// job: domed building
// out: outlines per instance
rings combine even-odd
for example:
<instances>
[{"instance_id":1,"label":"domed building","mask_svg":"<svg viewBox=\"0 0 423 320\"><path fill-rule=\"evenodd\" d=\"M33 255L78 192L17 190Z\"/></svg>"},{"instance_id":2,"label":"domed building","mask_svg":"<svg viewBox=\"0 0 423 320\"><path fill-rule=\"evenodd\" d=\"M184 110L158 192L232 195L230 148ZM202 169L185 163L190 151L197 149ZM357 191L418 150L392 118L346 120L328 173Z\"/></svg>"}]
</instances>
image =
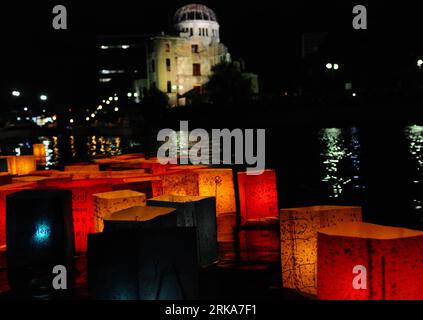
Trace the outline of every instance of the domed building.
<instances>
[{"instance_id":1,"label":"domed building","mask_svg":"<svg viewBox=\"0 0 423 320\"><path fill-rule=\"evenodd\" d=\"M163 32L157 35L121 36L102 36L99 40L99 80L101 94L107 97L113 94L123 94L138 102L142 101L145 92L154 87L168 94L170 106L181 106L189 103L190 98L196 97L196 92L204 92L203 88L212 73L212 67L223 61L230 62L231 56L227 48L220 40L220 28L217 15L213 10L204 5L198 4L188 4L178 9L175 13L171 27L173 31L167 34ZM251 79L254 91L258 92L257 74L245 73L241 66L245 76Z\"/></svg>"},{"instance_id":2,"label":"domed building","mask_svg":"<svg viewBox=\"0 0 423 320\"><path fill-rule=\"evenodd\" d=\"M199 4L189 4L177 10L173 19L176 35L169 35L163 34L151 37L147 44L147 78L136 82L136 90L142 95L143 90L155 87L168 94L172 106L184 105L186 102L184 96L187 92L196 91L201 92L204 84L208 81L213 66L223 61L229 62L231 58L226 46L220 42L219 25L215 12L206 6Z\"/></svg>"}]
</instances>

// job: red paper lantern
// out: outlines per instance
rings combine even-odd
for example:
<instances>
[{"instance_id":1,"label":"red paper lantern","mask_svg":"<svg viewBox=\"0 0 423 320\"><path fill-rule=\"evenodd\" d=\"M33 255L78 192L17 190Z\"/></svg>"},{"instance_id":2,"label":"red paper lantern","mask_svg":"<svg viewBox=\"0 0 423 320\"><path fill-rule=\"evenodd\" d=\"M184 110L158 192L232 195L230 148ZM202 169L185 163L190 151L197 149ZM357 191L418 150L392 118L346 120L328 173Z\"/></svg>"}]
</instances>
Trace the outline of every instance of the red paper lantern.
<instances>
[{"instance_id":1,"label":"red paper lantern","mask_svg":"<svg viewBox=\"0 0 423 320\"><path fill-rule=\"evenodd\" d=\"M265 170L261 175L249 175L245 172L238 172L238 186L239 190L240 212L243 222L250 220L261 219L272 217L279 217L278 203L278 199L275 170Z\"/></svg>"},{"instance_id":2,"label":"red paper lantern","mask_svg":"<svg viewBox=\"0 0 423 320\"><path fill-rule=\"evenodd\" d=\"M91 180L76 180L69 182L64 182L56 180L54 181L44 181L44 185L40 188L50 188L70 190L72 191L72 204L75 245L75 250L78 252L86 252L87 244L87 235L94 232L94 211L93 194L113 191L112 190L112 186L110 181L99 179L95 179Z\"/></svg>"},{"instance_id":3,"label":"red paper lantern","mask_svg":"<svg viewBox=\"0 0 423 320\"><path fill-rule=\"evenodd\" d=\"M318 232L318 256L317 293L318 299L328 300L423 300L423 232L407 229L382 226L364 223L346 223L322 229Z\"/></svg>"}]
</instances>

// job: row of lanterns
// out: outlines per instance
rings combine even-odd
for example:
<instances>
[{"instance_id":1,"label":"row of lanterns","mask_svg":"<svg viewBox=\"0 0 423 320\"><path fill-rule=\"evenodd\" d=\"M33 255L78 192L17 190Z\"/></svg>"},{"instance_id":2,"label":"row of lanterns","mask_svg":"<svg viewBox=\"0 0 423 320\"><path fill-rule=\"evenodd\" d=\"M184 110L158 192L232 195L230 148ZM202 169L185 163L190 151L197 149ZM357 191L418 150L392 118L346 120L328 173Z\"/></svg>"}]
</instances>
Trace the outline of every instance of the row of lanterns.
<instances>
[{"instance_id":1,"label":"row of lanterns","mask_svg":"<svg viewBox=\"0 0 423 320\"><path fill-rule=\"evenodd\" d=\"M0 169L11 174L0 175L0 238L0 246L7 244L7 251L10 285L15 288L25 287L22 274L35 264L39 266L63 263L69 265L74 252L87 253L88 283L91 297L105 299L199 299L199 271L214 264L218 259L218 239L222 239L227 225L217 226L217 220L237 211L233 169L162 165L155 159L144 159L142 155L133 154L95 160L95 164L78 164L65 167L64 171L36 171L32 165L38 156L8 157L0 159ZM258 238L239 231L240 245L247 251L252 248L259 250L280 250L283 286L322 299L423 299L423 232L363 223L361 207L335 206L319 206L283 209L279 210L275 170L266 170L260 175L248 175L244 172L237 172L237 186L241 227L256 223L272 223L279 221L280 237L264 229ZM31 166L25 168L24 159L31 159Z\"/></svg>"}]
</instances>

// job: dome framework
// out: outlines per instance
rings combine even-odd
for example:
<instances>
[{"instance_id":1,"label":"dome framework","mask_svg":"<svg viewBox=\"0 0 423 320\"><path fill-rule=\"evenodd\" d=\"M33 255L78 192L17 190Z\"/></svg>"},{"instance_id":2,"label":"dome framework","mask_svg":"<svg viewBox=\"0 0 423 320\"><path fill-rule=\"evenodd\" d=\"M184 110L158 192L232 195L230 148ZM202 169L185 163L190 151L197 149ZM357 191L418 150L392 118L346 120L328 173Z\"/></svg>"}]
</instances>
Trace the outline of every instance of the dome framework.
<instances>
[{"instance_id":1,"label":"dome framework","mask_svg":"<svg viewBox=\"0 0 423 320\"><path fill-rule=\"evenodd\" d=\"M177 23L185 21L193 21L198 20L209 21L213 21L217 22L217 17L214 11L204 5L200 4L191 4L184 6L177 10L174 16L174 23Z\"/></svg>"}]
</instances>

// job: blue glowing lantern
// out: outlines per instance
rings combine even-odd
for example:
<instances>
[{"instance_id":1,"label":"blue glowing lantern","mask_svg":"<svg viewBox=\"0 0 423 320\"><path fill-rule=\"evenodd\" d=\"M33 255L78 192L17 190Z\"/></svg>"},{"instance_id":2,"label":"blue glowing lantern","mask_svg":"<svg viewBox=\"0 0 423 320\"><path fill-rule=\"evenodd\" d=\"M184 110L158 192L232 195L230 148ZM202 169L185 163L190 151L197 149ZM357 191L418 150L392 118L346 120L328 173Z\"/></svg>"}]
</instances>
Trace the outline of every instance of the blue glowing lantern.
<instances>
[{"instance_id":1,"label":"blue glowing lantern","mask_svg":"<svg viewBox=\"0 0 423 320\"><path fill-rule=\"evenodd\" d=\"M72 195L70 191L62 190L25 190L11 194L6 197L6 235L9 276L9 284L13 290L28 293L29 285L40 279L49 279L52 275L53 266L63 265L68 267L68 278L71 274L74 246L72 215ZM52 282L46 281L51 286Z\"/></svg>"},{"instance_id":2,"label":"blue glowing lantern","mask_svg":"<svg viewBox=\"0 0 423 320\"><path fill-rule=\"evenodd\" d=\"M199 298L199 270L197 261L196 232L195 228L168 228L164 229L150 228L144 229L131 229L93 234L88 235L87 270L87 277L90 297L94 299L109 300L191 300Z\"/></svg>"}]
</instances>

